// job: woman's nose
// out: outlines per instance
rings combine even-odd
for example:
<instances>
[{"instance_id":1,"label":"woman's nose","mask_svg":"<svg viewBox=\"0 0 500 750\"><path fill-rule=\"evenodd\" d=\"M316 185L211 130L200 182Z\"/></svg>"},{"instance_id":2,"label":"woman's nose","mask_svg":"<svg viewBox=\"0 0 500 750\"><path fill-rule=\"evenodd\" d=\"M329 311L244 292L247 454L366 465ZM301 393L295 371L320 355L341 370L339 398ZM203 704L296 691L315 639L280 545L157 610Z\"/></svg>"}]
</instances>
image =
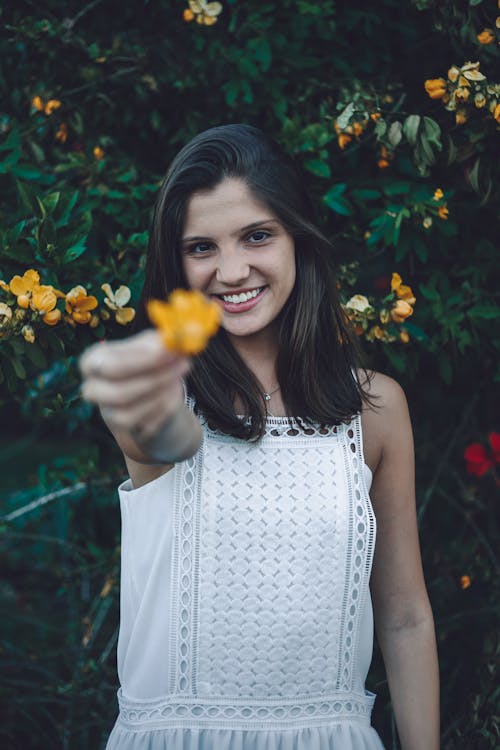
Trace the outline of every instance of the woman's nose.
<instances>
[{"instance_id":1,"label":"woman's nose","mask_svg":"<svg viewBox=\"0 0 500 750\"><path fill-rule=\"evenodd\" d=\"M247 261L243 256L241 249L232 249L228 250L221 250L218 256L218 262L216 272L216 278L218 282L230 286L238 286L248 278L250 269Z\"/></svg>"}]
</instances>

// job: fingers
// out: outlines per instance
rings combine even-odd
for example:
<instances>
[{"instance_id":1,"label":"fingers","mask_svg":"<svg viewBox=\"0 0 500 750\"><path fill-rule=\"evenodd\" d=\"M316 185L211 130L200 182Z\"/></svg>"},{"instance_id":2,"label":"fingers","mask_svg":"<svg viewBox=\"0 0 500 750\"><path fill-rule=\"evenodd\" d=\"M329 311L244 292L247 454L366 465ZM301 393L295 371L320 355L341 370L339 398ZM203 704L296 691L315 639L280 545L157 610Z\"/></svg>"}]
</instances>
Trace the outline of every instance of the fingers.
<instances>
[{"instance_id":1,"label":"fingers","mask_svg":"<svg viewBox=\"0 0 500 750\"><path fill-rule=\"evenodd\" d=\"M101 375L90 376L83 382L81 394L85 400L98 404L103 408L127 408L142 399L150 399L157 393L166 394L172 386L178 387L178 381L189 371L190 362L184 358L176 362L166 369L155 370L126 378L116 379L105 378Z\"/></svg>"},{"instance_id":2,"label":"fingers","mask_svg":"<svg viewBox=\"0 0 500 750\"><path fill-rule=\"evenodd\" d=\"M94 377L120 380L161 369L180 361L189 361L186 357L167 351L157 331L148 330L122 340L95 344L87 349L79 360L79 367L84 378L90 378Z\"/></svg>"}]
</instances>

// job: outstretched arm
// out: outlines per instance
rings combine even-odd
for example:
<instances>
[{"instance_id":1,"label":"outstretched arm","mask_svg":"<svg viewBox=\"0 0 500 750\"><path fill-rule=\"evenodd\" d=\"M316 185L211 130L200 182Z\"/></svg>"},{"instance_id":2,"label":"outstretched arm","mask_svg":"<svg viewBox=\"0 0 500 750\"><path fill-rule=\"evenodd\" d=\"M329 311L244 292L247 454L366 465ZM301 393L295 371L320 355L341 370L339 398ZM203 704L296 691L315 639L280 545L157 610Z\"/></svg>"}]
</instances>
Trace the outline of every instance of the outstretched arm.
<instances>
[{"instance_id":1,"label":"outstretched arm","mask_svg":"<svg viewBox=\"0 0 500 750\"><path fill-rule=\"evenodd\" d=\"M371 384L371 392L380 396L378 411L366 410L363 414L364 432L373 440L374 435L381 451L370 494L377 522L377 536L371 582L376 634L382 652L398 731L403 750L438 750L440 729L439 710L439 670L433 617L423 575L417 523L414 480L414 449L411 423L405 393L394 380L377 373Z\"/></svg>"}]
</instances>

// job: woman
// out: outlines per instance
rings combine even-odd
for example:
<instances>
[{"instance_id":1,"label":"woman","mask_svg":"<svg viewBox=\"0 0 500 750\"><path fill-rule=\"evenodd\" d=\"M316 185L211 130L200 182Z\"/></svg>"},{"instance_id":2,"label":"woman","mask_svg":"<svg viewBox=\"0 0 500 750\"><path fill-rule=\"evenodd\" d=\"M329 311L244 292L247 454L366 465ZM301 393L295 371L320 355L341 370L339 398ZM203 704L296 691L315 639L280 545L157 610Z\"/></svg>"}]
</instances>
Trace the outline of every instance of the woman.
<instances>
[{"instance_id":1,"label":"woman","mask_svg":"<svg viewBox=\"0 0 500 750\"><path fill-rule=\"evenodd\" d=\"M120 715L108 743L108 750L380 750L382 743L369 721L375 696L363 687L372 655L373 613L403 750L436 750L439 745L439 682L433 619L422 573L415 508L412 430L404 393L393 379L360 369L358 349L339 305L329 243L315 226L305 187L291 159L260 131L242 124L208 129L184 147L172 163L158 198L151 235L142 305L179 287L198 289L222 306L222 327L205 351L193 360L165 351L158 334L148 329L125 340L93 346L82 356L83 396L97 405L123 452L130 477L119 489L123 522L120 638L118 649Z\"/></svg>"}]
</instances>

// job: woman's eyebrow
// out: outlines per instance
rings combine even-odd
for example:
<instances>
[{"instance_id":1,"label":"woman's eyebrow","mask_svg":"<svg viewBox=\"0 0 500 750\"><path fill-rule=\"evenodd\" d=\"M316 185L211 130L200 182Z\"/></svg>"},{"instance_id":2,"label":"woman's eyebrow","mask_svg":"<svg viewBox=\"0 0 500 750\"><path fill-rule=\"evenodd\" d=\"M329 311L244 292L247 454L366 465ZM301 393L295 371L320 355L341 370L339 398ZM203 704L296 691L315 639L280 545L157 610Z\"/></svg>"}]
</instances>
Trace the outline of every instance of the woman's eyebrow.
<instances>
[{"instance_id":1,"label":"woman's eyebrow","mask_svg":"<svg viewBox=\"0 0 500 750\"><path fill-rule=\"evenodd\" d=\"M263 226L263 225L272 223L279 224L278 220L269 218L263 219L244 226L234 232L232 236L236 236L246 232L250 231L255 228ZM182 243L205 240L211 239L208 236L187 236L182 239Z\"/></svg>"}]
</instances>

